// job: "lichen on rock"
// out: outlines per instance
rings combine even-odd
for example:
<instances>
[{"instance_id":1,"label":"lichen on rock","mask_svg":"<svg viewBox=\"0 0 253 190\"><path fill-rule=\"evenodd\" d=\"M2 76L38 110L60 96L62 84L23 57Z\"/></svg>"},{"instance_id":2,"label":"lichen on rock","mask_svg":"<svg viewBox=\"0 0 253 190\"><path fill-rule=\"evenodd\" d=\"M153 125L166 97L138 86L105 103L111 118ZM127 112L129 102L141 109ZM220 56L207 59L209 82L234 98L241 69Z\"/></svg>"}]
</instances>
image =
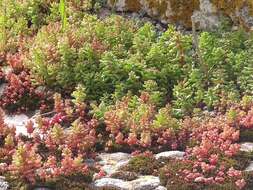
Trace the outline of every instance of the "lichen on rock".
<instances>
[{"instance_id":1,"label":"lichen on rock","mask_svg":"<svg viewBox=\"0 0 253 190\"><path fill-rule=\"evenodd\" d=\"M221 22L222 17L228 17L232 20L234 24L239 24L244 27L248 29L253 29L253 1L251 0L190 0L108 0L109 7L114 7L117 11L134 11L132 12L144 11L150 16L161 21L162 23L169 24L178 24L183 26L186 28L191 28L192 24L192 15L199 24L199 28L204 29L217 27Z\"/></svg>"}]
</instances>

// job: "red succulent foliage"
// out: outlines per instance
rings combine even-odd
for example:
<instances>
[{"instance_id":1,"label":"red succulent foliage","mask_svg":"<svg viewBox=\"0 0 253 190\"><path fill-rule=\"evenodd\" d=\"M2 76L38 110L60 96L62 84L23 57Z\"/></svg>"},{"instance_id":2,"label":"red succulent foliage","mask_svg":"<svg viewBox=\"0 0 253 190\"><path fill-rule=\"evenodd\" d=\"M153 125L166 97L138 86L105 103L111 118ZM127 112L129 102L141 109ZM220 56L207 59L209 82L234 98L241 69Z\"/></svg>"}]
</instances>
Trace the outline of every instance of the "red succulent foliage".
<instances>
[{"instance_id":1,"label":"red succulent foliage","mask_svg":"<svg viewBox=\"0 0 253 190\"><path fill-rule=\"evenodd\" d=\"M49 97L50 97L48 93L44 91L42 91L36 88L32 83L29 72L24 70L16 74L13 72L7 73L9 74L5 77L6 79L7 85L4 90L0 100L0 106L10 112L26 112L29 110L27 109L32 110L36 109L41 108L42 111L47 109L48 107L46 104L50 105L50 102L52 102Z\"/></svg>"},{"instance_id":2,"label":"red succulent foliage","mask_svg":"<svg viewBox=\"0 0 253 190\"><path fill-rule=\"evenodd\" d=\"M23 58L23 54L20 52L19 52L15 54L7 54L6 60L8 65L16 72L19 72L23 70L24 69Z\"/></svg>"},{"instance_id":3,"label":"red succulent foliage","mask_svg":"<svg viewBox=\"0 0 253 190\"><path fill-rule=\"evenodd\" d=\"M84 161L90 154L97 141L96 132L97 121L95 119L91 119L83 109L85 106L77 105L68 101L62 101L60 98L55 101L63 102L62 109L54 110L49 118L40 116L36 119L36 125L31 121L26 124L27 131L29 135L28 139L21 136L16 136L15 130L4 123L4 112L0 109L0 126L1 138L0 151L1 159L5 164L0 167L0 173L8 173L26 183L33 184L37 182L37 180L44 181L55 179L62 176L70 176L78 173L84 176L90 175L89 168ZM74 112L69 112L70 108Z\"/></svg>"},{"instance_id":4,"label":"red succulent foliage","mask_svg":"<svg viewBox=\"0 0 253 190\"><path fill-rule=\"evenodd\" d=\"M249 129L253 128L253 109L252 109L250 110L249 110L247 114L243 117L241 119L240 124L241 124L243 128Z\"/></svg>"},{"instance_id":5,"label":"red succulent foliage","mask_svg":"<svg viewBox=\"0 0 253 190\"><path fill-rule=\"evenodd\" d=\"M206 186L213 185L218 185L230 182L233 182L240 190L247 184L243 178L242 171L234 169L231 165L225 161L229 159L238 154L240 149L240 145L236 143L239 139L239 130L228 124L226 118L222 117L217 117L210 120L201 122L188 122L188 126L194 123L195 126L191 126L193 130L191 134L191 141L197 143L193 147L187 148L185 157L182 161L178 160L177 162L187 163L190 167L181 168L175 171L178 175L179 178L189 184L197 184ZM171 171L169 171L167 176L171 176Z\"/></svg>"}]
</instances>

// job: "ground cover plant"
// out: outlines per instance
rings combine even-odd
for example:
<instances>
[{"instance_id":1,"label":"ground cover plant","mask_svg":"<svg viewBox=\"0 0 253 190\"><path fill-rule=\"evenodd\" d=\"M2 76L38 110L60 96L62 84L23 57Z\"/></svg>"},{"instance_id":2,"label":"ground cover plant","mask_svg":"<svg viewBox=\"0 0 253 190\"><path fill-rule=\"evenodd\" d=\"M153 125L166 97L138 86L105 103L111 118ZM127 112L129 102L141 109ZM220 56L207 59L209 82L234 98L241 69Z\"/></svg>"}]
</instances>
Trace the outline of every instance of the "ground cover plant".
<instances>
[{"instance_id":1,"label":"ground cover plant","mask_svg":"<svg viewBox=\"0 0 253 190\"><path fill-rule=\"evenodd\" d=\"M62 0L58 1L50 0L0 0L0 164L0 174L5 176L12 189L30 189L40 185L56 189L85 189L93 179L102 177L106 174L99 165L89 166L85 160L95 158L98 153L120 151L134 154L134 156L123 170L134 174L129 178L134 179L138 175L154 175L159 177L163 185L169 189L229 190L252 189L252 173L244 171L253 158L252 153L240 152L240 142L252 141L253 115L253 80L252 76L253 66L253 34L242 29L234 30L224 25L215 31L201 31L197 34L198 44L194 43L194 33L177 30L175 26L169 26L163 31L159 30L151 23L112 14L108 16L103 16L105 1L83 0ZM26 124L27 135L18 135L14 126L5 123L5 114L27 113L39 109L36 119ZM187 152L182 159L156 160L153 154L171 150L179 150Z\"/></svg>"}]
</instances>

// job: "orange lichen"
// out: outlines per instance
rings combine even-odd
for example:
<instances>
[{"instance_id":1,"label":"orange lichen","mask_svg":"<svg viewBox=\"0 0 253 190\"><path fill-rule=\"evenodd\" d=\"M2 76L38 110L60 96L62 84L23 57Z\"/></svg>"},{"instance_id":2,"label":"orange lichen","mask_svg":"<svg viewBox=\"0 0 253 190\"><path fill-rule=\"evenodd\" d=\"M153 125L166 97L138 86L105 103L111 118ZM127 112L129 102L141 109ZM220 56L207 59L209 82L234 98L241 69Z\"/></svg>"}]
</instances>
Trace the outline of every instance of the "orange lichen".
<instances>
[{"instance_id":1,"label":"orange lichen","mask_svg":"<svg viewBox=\"0 0 253 190\"><path fill-rule=\"evenodd\" d=\"M141 10L141 5L139 0L125 0L125 10L128 11L137 12ZM119 1L117 0L110 0L108 1L110 6L115 6L115 4Z\"/></svg>"},{"instance_id":2,"label":"orange lichen","mask_svg":"<svg viewBox=\"0 0 253 190\"><path fill-rule=\"evenodd\" d=\"M234 18L233 22L237 22L242 26L247 29L249 29L247 25L242 18L238 17L233 17L235 14L235 12L241 9L245 6L246 6L249 8L249 12L253 17L253 0L218 0L213 0L211 1L219 11L223 11L223 13L229 16Z\"/></svg>"},{"instance_id":3,"label":"orange lichen","mask_svg":"<svg viewBox=\"0 0 253 190\"><path fill-rule=\"evenodd\" d=\"M162 21L162 20L171 23L179 23L183 25L187 28L191 28L192 23L191 18L195 10L200 10L200 0L141 0L125 0L126 10L136 12L141 10L143 6L151 17L155 17ZM243 18L241 18L236 15L236 11L240 10L245 6L249 7L250 15L253 15L253 0L209 0L217 9L217 11L222 12L226 15L233 19L234 22L239 22L242 26L246 25ZM115 5L118 0L109 0L111 5Z\"/></svg>"},{"instance_id":4,"label":"orange lichen","mask_svg":"<svg viewBox=\"0 0 253 190\"><path fill-rule=\"evenodd\" d=\"M132 0L126 0L126 5L129 11L131 11L136 12L141 10L141 6L140 1Z\"/></svg>"},{"instance_id":5,"label":"orange lichen","mask_svg":"<svg viewBox=\"0 0 253 190\"><path fill-rule=\"evenodd\" d=\"M174 23L178 22L179 21L186 27L191 28L192 24L191 20L191 16L192 16L194 11L197 10L199 10L200 3L199 0L170 0L171 7L172 11L173 9L174 15L170 17L172 18L168 18Z\"/></svg>"},{"instance_id":6,"label":"orange lichen","mask_svg":"<svg viewBox=\"0 0 253 190\"><path fill-rule=\"evenodd\" d=\"M191 17L194 11L199 9L199 0L146 0L146 2L151 10L156 10L158 17L162 18L171 23L176 23L178 22L189 28L191 27ZM168 16L166 13L170 8L171 12Z\"/></svg>"},{"instance_id":7,"label":"orange lichen","mask_svg":"<svg viewBox=\"0 0 253 190\"><path fill-rule=\"evenodd\" d=\"M149 8L153 10L157 10L156 11L159 16L165 15L166 9L167 11L168 1L166 0L146 0L146 4L147 3Z\"/></svg>"},{"instance_id":8,"label":"orange lichen","mask_svg":"<svg viewBox=\"0 0 253 190\"><path fill-rule=\"evenodd\" d=\"M238 10L242 8L243 6L247 6L251 8L250 9L251 13L253 13L253 1L251 0L212 0L211 2L219 9L217 10L222 10L229 15L234 14L236 10Z\"/></svg>"}]
</instances>

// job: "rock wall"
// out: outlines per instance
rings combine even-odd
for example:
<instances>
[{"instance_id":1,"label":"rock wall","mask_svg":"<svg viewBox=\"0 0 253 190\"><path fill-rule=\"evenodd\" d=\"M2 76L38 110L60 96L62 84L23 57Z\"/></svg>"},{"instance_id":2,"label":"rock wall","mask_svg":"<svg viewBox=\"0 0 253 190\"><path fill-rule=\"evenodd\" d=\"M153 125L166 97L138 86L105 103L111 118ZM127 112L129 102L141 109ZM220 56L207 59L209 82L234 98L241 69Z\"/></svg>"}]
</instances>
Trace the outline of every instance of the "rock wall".
<instances>
[{"instance_id":1,"label":"rock wall","mask_svg":"<svg viewBox=\"0 0 253 190\"><path fill-rule=\"evenodd\" d=\"M200 29L205 29L217 27L221 23L224 18L228 18L236 25L240 25L244 26L247 30L253 30L253 0L108 0L108 5L113 8L117 11L129 11L136 12L141 11L146 13L150 16L155 18L166 24L171 23L179 25L182 25L187 28L191 28L192 24L192 17L195 21Z\"/></svg>"}]
</instances>

